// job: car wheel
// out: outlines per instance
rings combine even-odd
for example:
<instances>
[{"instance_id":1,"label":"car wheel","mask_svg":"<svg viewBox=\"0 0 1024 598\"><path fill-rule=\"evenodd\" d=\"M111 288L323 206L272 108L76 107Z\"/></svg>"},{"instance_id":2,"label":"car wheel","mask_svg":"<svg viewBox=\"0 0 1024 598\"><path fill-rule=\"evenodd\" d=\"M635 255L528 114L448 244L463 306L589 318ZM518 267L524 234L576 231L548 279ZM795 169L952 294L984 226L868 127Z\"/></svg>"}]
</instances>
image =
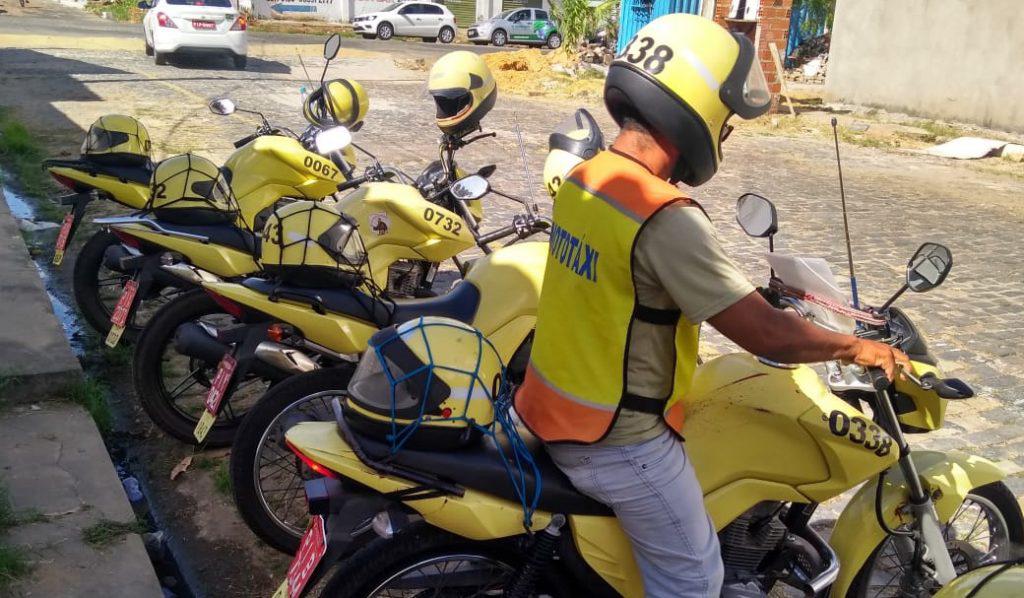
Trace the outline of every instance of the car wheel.
<instances>
[{"instance_id":1,"label":"car wheel","mask_svg":"<svg viewBox=\"0 0 1024 598\"><path fill-rule=\"evenodd\" d=\"M236 69L245 69L247 64L247 56L234 55L233 58L234 65Z\"/></svg>"},{"instance_id":2,"label":"car wheel","mask_svg":"<svg viewBox=\"0 0 1024 598\"><path fill-rule=\"evenodd\" d=\"M559 48L562 44L562 39L559 33L551 33L548 37L546 43L547 47L551 49L555 49Z\"/></svg>"},{"instance_id":3,"label":"car wheel","mask_svg":"<svg viewBox=\"0 0 1024 598\"><path fill-rule=\"evenodd\" d=\"M455 31L450 27L445 26L441 29L439 33L439 38L441 42L445 44L449 44L453 42L455 37Z\"/></svg>"},{"instance_id":4,"label":"car wheel","mask_svg":"<svg viewBox=\"0 0 1024 598\"><path fill-rule=\"evenodd\" d=\"M385 41L391 39L394 35L394 31L393 27L390 23L384 22L378 26L377 33L377 38Z\"/></svg>"},{"instance_id":5,"label":"car wheel","mask_svg":"<svg viewBox=\"0 0 1024 598\"><path fill-rule=\"evenodd\" d=\"M154 60L155 64L159 66L167 64L167 54L155 51L153 52Z\"/></svg>"},{"instance_id":6,"label":"car wheel","mask_svg":"<svg viewBox=\"0 0 1024 598\"><path fill-rule=\"evenodd\" d=\"M144 40L145 46L145 52L146 56L153 56L154 54L154 47L149 44L148 40Z\"/></svg>"},{"instance_id":7,"label":"car wheel","mask_svg":"<svg viewBox=\"0 0 1024 598\"><path fill-rule=\"evenodd\" d=\"M375 38L376 36L373 34L369 34L363 33L365 34L361 34L364 39L371 40Z\"/></svg>"},{"instance_id":8,"label":"car wheel","mask_svg":"<svg viewBox=\"0 0 1024 598\"><path fill-rule=\"evenodd\" d=\"M433 37L421 37L422 41L426 43L436 43L438 39L439 38Z\"/></svg>"},{"instance_id":9,"label":"car wheel","mask_svg":"<svg viewBox=\"0 0 1024 598\"><path fill-rule=\"evenodd\" d=\"M491 40L492 44L499 47L505 46L508 40L507 34L504 30L498 29L492 33Z\"/></svg>"}]
</instances>

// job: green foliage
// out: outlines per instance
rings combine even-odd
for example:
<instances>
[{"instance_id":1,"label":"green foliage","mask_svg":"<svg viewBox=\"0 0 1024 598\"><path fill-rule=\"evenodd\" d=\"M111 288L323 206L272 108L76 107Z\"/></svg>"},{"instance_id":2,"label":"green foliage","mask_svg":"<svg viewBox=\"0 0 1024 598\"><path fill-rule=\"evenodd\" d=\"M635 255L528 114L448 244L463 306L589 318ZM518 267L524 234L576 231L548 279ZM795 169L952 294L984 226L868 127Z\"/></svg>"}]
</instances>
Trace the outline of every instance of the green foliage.
<instances>
[{"instance_id":1,"label":"green foliage","mask_svg":"<svg viewBox=\"0 0 1024 598\"><path fill-rule=\"evenodd\" d=\"M597 6L591 7L589 0L563 0L559 2L551 2L551 12L562 36L564 45L570 48L575 48L582 42L590 38L598 29L612 21L613 12L619 3L615 0L601 0Z\"/></svg>"},{"instance_id":2,"label":"green foliage","mask_svg":"<svg viewBox=\"0 0 1024 598\"><path fill-rule=\"evenodd\" d=\"M141 22L142 11L137 6L139 0L115 0L111 3L101 2L91 2L86 5L86 9L93 13L100 14L104 12L108 12L112 20L120 22Z\"/></svg>"},{"instance_id":3,"label":"green foliage","mask_svg":"<svg viewBox=\"0 0 1024 598\"><path fill-rule=\"evenodd\" d=\"M802 7L806 5L808 13L808 17L801 25L802 32L806 35L812 35L817 33L823 26L831 28L834 17L836 0L793 0L792 12L795 13Z\"/></svg>"},{"instance_id":4,"label":"green foliage","mask_svg":"<svg viewBox=\"0 0 1024 598\"><path fill-rule=\"evenodd\" d=\"M214 482L216 490L221 494L228 497L232 496L232 490L230 474L227 460L222 460L214 472Z\"/></svg>"},{"instance_id":5,"label":"green foliage","mask_svg":"<svg viewBox=\"0 0 1024 598\"><path fill-rule=\"evenodd\" d=\"M22 549L0 544L0 591L6 588L13 582L24 576L30 572L31 567L26 558Z\"/></svg>"},{"instance_id":6,"label":"green foliage","mask_svg":"<svg viewBox=\"0 0 1024 598\"><path fill-rule=\"evenodd\" d=\"M94 378L87 378L81 381L71 384L66 388L65 393L68 399L85 407L94 420L101 434L107 435L112 430L112 414L107 401L108 388L105 384Z\"/></svg>"},{"instance_id":7,"label":"green foliage","mask_svg":"<svg viewBox=\"0 0 1024 598\"><path fill-rule=\"evenodd\" d=\"M109 546L129 534L141 534L148 531L148 526L138 521L123 523L105 519L101 519L100 521L82 530L82 540L92 546L98 548Z\"/></svg>"},{"instance_id":8,"label":"green foliage","mask_svg":"<svg viewBox=\"0 0 1024 598\"><path fill-rule=\"evenodd\" d=\"M18 182L21 189L28 195L39 198L48 194L52 188L46 174L41 167L41 162L45 156L42 148L24 125L15 120L7 109L0 107L0 160Z\"/></svg>"}]
</instances>

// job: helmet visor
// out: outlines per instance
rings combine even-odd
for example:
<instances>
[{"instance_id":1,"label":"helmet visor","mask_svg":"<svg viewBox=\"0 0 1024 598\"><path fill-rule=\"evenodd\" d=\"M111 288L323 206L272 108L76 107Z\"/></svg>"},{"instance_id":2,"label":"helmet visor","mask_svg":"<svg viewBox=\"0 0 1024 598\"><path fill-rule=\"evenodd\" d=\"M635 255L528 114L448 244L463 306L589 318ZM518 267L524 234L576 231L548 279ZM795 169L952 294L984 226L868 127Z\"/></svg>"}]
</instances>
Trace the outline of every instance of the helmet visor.
<instances>
[{"instance_id":1,"label":"helmet visor","mask_svg":"<svg viewBox=\"0 0 1024 598\"><path fill-rule=\"evenodd\" d=\"M345 220L341 220L322 234L319 239L320 244L340 263L355 266L361 266L366 259L366 253L364 245L356 227Z\"/></svg>"},{"instance_id":2,"label":"helmet visor","mask_svg":"<svg viewBox=\"0 0 1024 598\"><path fill-rule=\"evenodd\" d=\"M580 108L573 115L562 122L549 137L549 151L557 149L568 152L584 160L594 157L599 151L604 149L603 135L594 118L587 110Z\"/></svg>"},{"instance_id":3,"label":"helmet visor","mask_svg":"<svg viewBox=\"0 0 1024 598\"><path fill-rule=\"evenodd\" d=\"M108 151L129 141L129 134L125 132L113 131L98 127L91 127L81 149L81 153L99 152Z\"/></svg>"},{"instance_id":4,"label":"helmet visor","mask_svg":"<svg viewBox=\"0 0 1024 598\"><path fill-rule=\"evenodd\" d=\"M739 33L732 33L740 47L736 63L720 89L720 98L731 111L745 119L751 119L762 115L770 109L772 97L763 71L752 43L747 37Z\"/></svg>"},{"instance_id":5,"label":"helmet visor","mask_svg":"<svg viewBox=\"0 0 1024 598\"><path fill-rule=\"evenodd\" d=\"M432 93L436 106L436 118L443 120L451 119L460 115L464 112L471 106L473 99L471 93L463 89L454 90L434 91Z\"/></svg>"}]
</instances>

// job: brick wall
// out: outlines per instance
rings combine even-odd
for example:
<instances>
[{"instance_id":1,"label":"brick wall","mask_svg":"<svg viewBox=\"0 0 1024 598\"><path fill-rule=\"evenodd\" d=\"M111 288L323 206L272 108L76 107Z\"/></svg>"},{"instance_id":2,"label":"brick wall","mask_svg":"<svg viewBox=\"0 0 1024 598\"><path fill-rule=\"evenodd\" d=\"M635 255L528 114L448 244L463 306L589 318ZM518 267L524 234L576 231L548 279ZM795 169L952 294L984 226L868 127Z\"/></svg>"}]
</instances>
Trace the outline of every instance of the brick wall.
<instances>
[{"instance_id":1,"label":"brick wall","mask_svg":"<svg viewBox=\"0 0 1024 598\"><path fill-rule=\"evenodd\" d=\"M730 21L726 18L731 4L730 0L715 0L714 21L730 30L742 32L757 45L758 56L772 93L776 94L775 101L777 105L781 83L778 79L768 43L774 42L783 53L786 47L793 0L761 0L759 9L757 22Z\"/></svg>"}]
</instances>

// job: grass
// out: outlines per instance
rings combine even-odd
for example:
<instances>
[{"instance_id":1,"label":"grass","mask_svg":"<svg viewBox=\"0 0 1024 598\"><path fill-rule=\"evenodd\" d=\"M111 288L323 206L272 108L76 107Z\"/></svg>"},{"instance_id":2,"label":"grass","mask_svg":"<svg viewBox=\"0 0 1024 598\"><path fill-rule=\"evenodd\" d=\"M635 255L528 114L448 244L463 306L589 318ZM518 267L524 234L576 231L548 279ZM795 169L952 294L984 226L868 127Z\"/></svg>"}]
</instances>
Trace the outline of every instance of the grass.
<instances>
[{"instance_id":1,"label":"grass","mask_svg":"<svg viewBox=\"0 0 1024 598\"><path fill-rule=\"evenodd\" d=\"M119 368L125 367L130 364L133 352L133 346L126 344L118 344L115 348L110 348L103 344L103 359L108 366Z\"/></svg>"},{"instance_id":2,"label":"grass","mask_svg":"<svg viewBox=\"0 0 1024 598\"><path fill-rule=\"evenodd\" d=\"M109 3L101 1L91 1L86 4L86 10L98 14L104 12L108 12L113 20L121 22L130 22L137 23L141 22L143 11L137 7L138 0L115 0Z\"/></svg>"},{"instance_id":3,"label":"grass","mask_svg":"<svg viewBox=\"0 0 1024 598\"><path fill-rule=\"evenodd\" d=\"M10 546L0 541L0 590L7 588L10 584L24 576L30 572L31 567L22 549ZM19 515L14 509L10 501L6 486L0 484L0 535L15 526L27 522L24 515ZM34 512L30 518L35 518Z\"/></svg>"},{"instance_id":4,"label":"grass","mask_svg":"<svg viewBox=\"0 0 1024 598\"><path fill-rule=\"evenodd\" d=\"M218 460L210 457L203 456L199 456L193 459L192 465L197 469L204 471L210 471L215 469L219 462Z\"/></svg>"},{"instance_id":5,"label":"grass","mask_svg":"<svg viewBox=\"0 0 1024 598\"><path fill-rule=\"evenodd\" d=\"M218 492L226 497L230 497L232 494L232 489L230 475L228 468L228 460L221 460L213 474L215 487Z\"/></svg>"},{"instance_id":6,"label":"grass","mask_svg":"<svg viewBox=\"0 0 1024 598\"><path fill-rule=\"evenodd\" d=\"M25 194L38 198L46 196L53 188L45 172L41 167L41 162L45 156L44 150L24 125L14 119L9 109L0 106L0 160L8 171L19 183L19 187ZM38 203L47 204L56 209L55 205L48 201ZM49 216L41 212L39 216ZM41 210L47 210L44 204Z\"/></svg>"},{"instance_id":7,"label":"grass","mask_svg":"<svg viewBox=\"0 0 1024 598\"><path fill-rule=\"evenodd\" d=\"M126 535L133 534L141 534L148 531L148 526L139 521L125 523L104 519L82 530L82 540L95 548L107 547L120 540Z\"/></svg>"},{"instance_id":8,"label":"grass","mask_svg":"<svg viewBox=\"0 0 1024 598\"><path fill-rule=\"evenodd\" d=\"M108 388L105 384L94 378L88 377L83 380L69 385L65 390L66 397L76 403L85 407L92 417L101 433L106 436L112 429L112 414L107 401Z\"/></svg>"}]
</instances>

